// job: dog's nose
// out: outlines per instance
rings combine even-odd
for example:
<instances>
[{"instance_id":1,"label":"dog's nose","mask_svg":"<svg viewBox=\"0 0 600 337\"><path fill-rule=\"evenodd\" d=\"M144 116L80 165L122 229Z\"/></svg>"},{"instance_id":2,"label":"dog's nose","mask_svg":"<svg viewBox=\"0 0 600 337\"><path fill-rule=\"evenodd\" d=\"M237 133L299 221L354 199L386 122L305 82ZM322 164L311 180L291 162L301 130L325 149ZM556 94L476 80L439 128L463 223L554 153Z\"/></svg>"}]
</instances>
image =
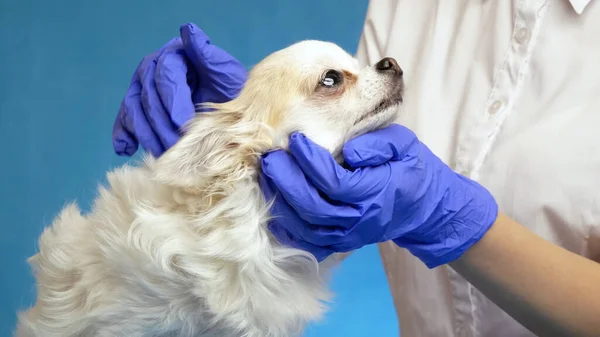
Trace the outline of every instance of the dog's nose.
<instances>
[{"instance_id":1,"label":"dog's nose","mask_svg":"<svg viewBox=\"0 0 600 337\"><path fill-rule=\"evenodd\" d=\"M396 74L397 75L401 76L403 75L403 71L400 67L395 59L390 57L386 57L381 60L375 65L376 69L381 72L392 72Z\"/></svg>"}]
</instances>

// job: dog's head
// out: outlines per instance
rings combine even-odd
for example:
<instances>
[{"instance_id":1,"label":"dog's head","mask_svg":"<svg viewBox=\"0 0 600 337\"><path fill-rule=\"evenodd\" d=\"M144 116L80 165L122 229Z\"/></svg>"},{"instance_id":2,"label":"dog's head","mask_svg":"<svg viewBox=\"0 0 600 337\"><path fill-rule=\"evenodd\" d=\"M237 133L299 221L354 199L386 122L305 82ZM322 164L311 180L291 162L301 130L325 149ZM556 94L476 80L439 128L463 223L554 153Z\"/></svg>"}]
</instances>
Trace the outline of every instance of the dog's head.
<instances>
[{"instance_id":1,"label":"dog's head","mask_svg":"<svg viewBox=\"0 0 600 337\"><path fill-rule=\"evenodd\" d=\"M404 84L402 70L393 58L384 58L375 64L361 69L356 59L335 44L321 41L307 40L292 45L268 56L253 68L245 85L238 97L231 101L219 104L207 104L213 111L198 114L188 127L182 140L159 159L163 172L160 176L180 185L189 186L200 180L209 178L206 173L215 169L213 173L226 174L231 167L254 166L260 154L274 148L286 148L289 134L298 130L337 157L344 142L357 135L388 125L396 118L398 105L402 102Z\"/></svg>"},{"instance_id":2,"label":"dog's head","mask_svg":"<svg viewBox=\"0 0 600 337\"><path fill-rule=\"evenodd\" d=\"M402 101L403 87L403 72L393 58L385 58L372 66L360 69L357 60L333 43L312 40L300 42L272 54L255 66L239 99L248 100L247 104L255 103L259 105L256 118L270 126L275 132L274 146L285 147L289 134L294 131L300 131L318 144L335 153L345 141L354 136L390 123L395 119L397 105Z\"/></svg>"}]
</instances>

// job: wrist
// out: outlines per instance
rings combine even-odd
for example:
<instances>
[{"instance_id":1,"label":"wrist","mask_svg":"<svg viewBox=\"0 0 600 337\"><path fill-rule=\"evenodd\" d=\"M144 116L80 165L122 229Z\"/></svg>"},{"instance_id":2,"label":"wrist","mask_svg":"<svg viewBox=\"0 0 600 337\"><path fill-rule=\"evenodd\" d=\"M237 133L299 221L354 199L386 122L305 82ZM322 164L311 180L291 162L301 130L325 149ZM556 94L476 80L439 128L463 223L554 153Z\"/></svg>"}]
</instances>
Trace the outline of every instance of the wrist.
<instances>
[{"instance_id":1,"label":"wrist","mask_svg":"<svg viewBox=\"0 0 600 337\"><path fill-rule=\"evenodd\" d=\"M481 240L497 219L499 213L497 203L489 191L474 181L460 175L453 173L457 179L454 183L448 185L439 203L434 208L427 220L416 229L394 240L397 245L407 249L430 268L434 268L441 265L450 263L461 257L468 249Z\"/></svg>"}]
</instances>

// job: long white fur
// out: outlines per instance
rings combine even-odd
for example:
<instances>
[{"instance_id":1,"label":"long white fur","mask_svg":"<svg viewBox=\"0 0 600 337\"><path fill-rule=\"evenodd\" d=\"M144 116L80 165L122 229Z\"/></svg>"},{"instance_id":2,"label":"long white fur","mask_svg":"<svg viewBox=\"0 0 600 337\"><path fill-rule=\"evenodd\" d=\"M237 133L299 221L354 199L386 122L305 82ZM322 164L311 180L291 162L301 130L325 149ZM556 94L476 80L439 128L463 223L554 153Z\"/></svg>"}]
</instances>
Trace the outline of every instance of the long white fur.
<instances>
[{"instance_id":1,"label":"long white fur","mask_svg":"<svg viewBox=\"0 0 600 337\"><path fill-rule=\"evenodd\" d=\"M395 118L394 107L360 123L356 121L393 93L389 78L370 67L360 70L355 60L336 45L318 41L303 41L270 55L253 69L245 87L237 98L227 103L207 105L215 111L197 115L187 127L182 139L157 160L147 155L141 165L126 165L108 173L108 186L100 188L92 212L83 216L75 203L66 206L39 238L39 252L29 260L35 272L38 293L35 306L19 314L18 337L112 337L117 336L140 337L176 336L187 337L279 337L299 335L307 323L321 318L330 297L326 284L326 273L336 260L336 255L319 265L311 254L279 244L267 228L270 204L264 197L257 180L260 155L272 148L287 148L287 134L299 130L333 153L350 137L387 124ZM355 83L346 83L336 92L316 88L323 73L326 69L342 69L356 78Z\"/></svg>"}]
</instances>

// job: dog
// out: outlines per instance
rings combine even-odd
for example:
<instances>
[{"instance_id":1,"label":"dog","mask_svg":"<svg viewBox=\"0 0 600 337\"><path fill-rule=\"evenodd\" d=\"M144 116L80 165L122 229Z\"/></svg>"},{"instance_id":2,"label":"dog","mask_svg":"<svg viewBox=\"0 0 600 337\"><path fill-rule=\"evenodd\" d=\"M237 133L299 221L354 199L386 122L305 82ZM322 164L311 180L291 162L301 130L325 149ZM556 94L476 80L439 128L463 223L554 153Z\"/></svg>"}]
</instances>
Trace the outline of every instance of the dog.
<instances>
[{"instance_id":1,"label":"dog","mask_svg":"<svg viewBox=\"0 0 600 337\"><path fill-rule=\"evenodd\" d=\"M146 155L141 163L124 165L107 174L108 185L100 188L91 213L83 215L75 203L67 205L39 237L39 252L28 259L36 276L37 296L35 306L19 313L16 337L171 337L284 337L300 335L306 325L321 318L331 297L327 284L327 271L337 264L335 255L320 263L310 253L280 244L268 229L271 201L265 199L258 181L261 155L274 149L287 149L288 136L297 130L329 151L341 163L343 143L356 136L391 124L396 118L404 90L403 72L393 58L385 58L373 65L361 69L356 59L334 43L306 39L270 54L251 70L246 84L237 97L226 103L202 105L209 112L197 113L187 125L180 140L159 158Z\"/></svg>"}]
</instances>

